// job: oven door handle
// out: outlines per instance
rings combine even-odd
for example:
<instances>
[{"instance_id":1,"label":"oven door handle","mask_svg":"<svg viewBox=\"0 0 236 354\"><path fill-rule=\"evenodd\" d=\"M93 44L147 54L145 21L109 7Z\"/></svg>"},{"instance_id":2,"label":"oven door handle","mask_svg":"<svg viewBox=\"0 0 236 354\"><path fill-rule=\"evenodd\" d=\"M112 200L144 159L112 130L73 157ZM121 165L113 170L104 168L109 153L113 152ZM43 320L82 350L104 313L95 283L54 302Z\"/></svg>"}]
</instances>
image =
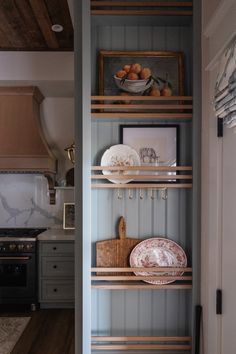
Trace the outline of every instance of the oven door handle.
<instances>
[{"instance_id":1,"label":"oven door handle","mask_svg":"<svg viewBox=\"0 0 236 354\"><path fill-rule=\"evenodd\" d=\"M0 257L0 260L28 260L31 258L27 256L23 257L24 256L20 257L22 256L16 257L18 256L14 257L9 257L5 256L7 257Z\"/></svg>"}]
</instances>

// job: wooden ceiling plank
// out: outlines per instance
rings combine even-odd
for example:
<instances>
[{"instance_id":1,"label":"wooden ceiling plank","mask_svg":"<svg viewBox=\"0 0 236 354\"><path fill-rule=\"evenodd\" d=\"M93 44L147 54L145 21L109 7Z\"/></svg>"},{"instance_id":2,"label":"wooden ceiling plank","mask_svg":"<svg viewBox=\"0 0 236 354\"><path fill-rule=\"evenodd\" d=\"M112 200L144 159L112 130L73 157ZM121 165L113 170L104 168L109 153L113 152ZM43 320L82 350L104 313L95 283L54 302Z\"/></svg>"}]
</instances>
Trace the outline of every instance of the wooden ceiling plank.
<instances>
[{"instance_id":1,"label":"wooden ceiling plank","mask_svg":"<svg viewBox=\"0 0 236 354\"><path fill-rule=\"evenodd\" d=\"M25 44L26 48L43 49L47 48L46 43L42 34L39 26L37 21L36 20L32 11L32 9L29 4L28 0L14 0L15 5L17 13L13 14L13 15L17 16L22 19L22 24L20 30L20 32L24 34L25 40Z\"/></svg>"},{"instance_id":2,"label":"wooden ceiling plank","mask_svg":"<svg viewBox=\"0 0 236 354\"><path fill-rule=\"evenodd\" d=\"M7 49L5 48L9 48L11 47L11 43L10 42L6 36L3 30L0 27L0 49L2 48Z\"/></svg>"},{"instance_id":3,"label":"wooden ceiling plank","mask_svg":"<svg viewBox=\"0 0 236 354\"><path fill-rule=\"evenodd\" d=\"M45 40L49 48L53 49L57 49L59 48L59 44L57 38L55 34L51 29L52 23L46 6L44 1L42 0L41 1L37 0L29 0L30 5L33 11L35 17L37 21L42 33Z\"/></svg>"},{"instance_id":4,"label":"wooden ceiling plank","mask_svg":"<svg viewBox=\"0 0 236 354\"><path fill-rule=\"evenodd\" d=\"M12 1L8 0L10 1L4 1L0 2L0 27L7 39L10 43L12 47L22 48L24 45L24 38L19 31L19 28L16 28L13 21L11 21L11 11L13 10L13 6Z\"/></svg>"}]
</instances>

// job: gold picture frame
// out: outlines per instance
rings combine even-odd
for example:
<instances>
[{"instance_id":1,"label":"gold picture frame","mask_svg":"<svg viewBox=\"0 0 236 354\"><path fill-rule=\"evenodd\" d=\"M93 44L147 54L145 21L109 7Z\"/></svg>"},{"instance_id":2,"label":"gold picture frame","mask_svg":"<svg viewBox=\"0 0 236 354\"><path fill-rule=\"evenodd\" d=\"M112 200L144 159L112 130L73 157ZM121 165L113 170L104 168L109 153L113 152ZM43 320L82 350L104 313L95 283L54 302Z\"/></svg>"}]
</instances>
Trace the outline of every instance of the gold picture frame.
<instances>
[{"instance_id":1,"label":"gold picture frame","mask_svg":"<svg viewBox=\"0 0 236 354\"><path fill-rule=\"evenodd\" d=\"M184 56L183 52L163 51L105 51L103 50L99 52L99 94L106 96L114 96L119 95L123 91L116 84L114 78L117 72L123 68L127 64L131 65L135 63L140 63L141 66L150 68L153 76L165 80L168 74L168 81L171 85L172 89L172 95L176 96L180 96L184 95ZM160 80L160 85L165 85Z\"/></svg>"},{"instance_id":2,"label":"gold picture frame","mask_svg":"<svg viewBox=\"0 0 236 354\"><path fill-rule=\"evenodd\" d=\"M68 229L75 229L75 203L64 203L63 212L63 229L67 230Z\"/></svg>"}]
</instances>

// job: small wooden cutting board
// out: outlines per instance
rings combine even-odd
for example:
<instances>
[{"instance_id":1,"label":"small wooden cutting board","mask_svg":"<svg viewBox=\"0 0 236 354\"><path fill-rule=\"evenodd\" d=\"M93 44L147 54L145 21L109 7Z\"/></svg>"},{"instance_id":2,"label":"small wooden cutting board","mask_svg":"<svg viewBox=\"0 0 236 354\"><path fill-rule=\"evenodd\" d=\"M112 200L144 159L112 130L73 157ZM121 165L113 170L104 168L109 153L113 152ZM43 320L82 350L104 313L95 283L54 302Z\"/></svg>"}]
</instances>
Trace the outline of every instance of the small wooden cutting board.
<instances>
[{"instance_id":1,"label":"small wooden cutting board","mask_svg":"<svg viewBox=\"0 0 236 354\"><path fill-rule=\"evenodd\" d=\"M121 217L119 221L118 232L118 239L114 239L102 241L98 241L96 244L96 267L129 267L129 257L132 250L141 240L132 238L126 238L126 225L124 217ZM112 275L118 273L102 273L102 275ZM124 275L125 273L121 273Z\"/></svg>"}]
</instances>

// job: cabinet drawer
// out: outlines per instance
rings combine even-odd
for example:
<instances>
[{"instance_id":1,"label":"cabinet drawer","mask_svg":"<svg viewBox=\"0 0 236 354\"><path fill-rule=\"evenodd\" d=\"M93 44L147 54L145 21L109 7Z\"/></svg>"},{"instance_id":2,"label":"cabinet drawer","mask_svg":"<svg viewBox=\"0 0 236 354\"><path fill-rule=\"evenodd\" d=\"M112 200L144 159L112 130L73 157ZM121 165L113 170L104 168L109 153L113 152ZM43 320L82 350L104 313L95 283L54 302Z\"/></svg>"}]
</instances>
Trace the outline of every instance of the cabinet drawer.
<instances>
[{"instance_id":1,"label":"cabinet drawer","mask_svg":"<svg viewBox=\"0 0 236 354\"><path fill-rule=\"evenodd\" d=\"M41 249L42 253L59 254L74 254L74 242L68 243L70 242L42 242L41 245Z\"/></svg>"},{"instance_id":2,"label":"cabinet drawer","mask_svg":"<svg viewBox=\"0 0 236 354\"><path fill-rule=\"evenodd\" d=\"M60 257L46 256L42 256L41 260L42 262L42 276L44 277L51 276L55 277L59 276L67 276L74 277L74 258L72 257Z\"/></svg>"},{"instance_id":3,"label":"cabinet drawer","mask_svg":"<svg viewBox=\"0 0 236 354\"><path fill-rule=\"evenodd\" d=\"M74 300L74 282L72 281L62 280L58 281L50 280L42 280L42 284L41 291L42 299L43 301L48 300L70 301Z\"/></svg>"}]
</instances>

